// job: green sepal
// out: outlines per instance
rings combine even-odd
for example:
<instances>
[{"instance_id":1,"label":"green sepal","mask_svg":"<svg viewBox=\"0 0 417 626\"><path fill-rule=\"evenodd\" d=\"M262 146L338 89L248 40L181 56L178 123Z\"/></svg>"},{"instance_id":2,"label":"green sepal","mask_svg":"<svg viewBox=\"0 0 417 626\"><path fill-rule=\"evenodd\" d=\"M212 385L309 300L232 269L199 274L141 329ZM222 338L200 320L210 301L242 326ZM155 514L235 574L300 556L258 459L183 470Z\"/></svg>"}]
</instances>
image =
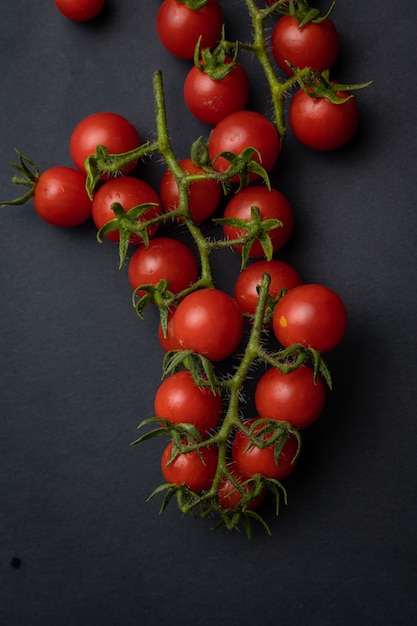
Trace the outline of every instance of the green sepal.
<instances>
[{"instance_id":1,"label":"green sepal","mask_svg":"<svg viewBox=\"0 0 417 626\"><path fill-rule=\"evenodd\" d=\"M13 176L11 180L12 183L20 186L24 186L28 188L27 192L21 196L11 201L1 201L0 206L18 206L22 205L32 198L34 193L35 187L40 175L40 171L35 162L25 156L17 149L14 149L18 156L18 163L9 162L9 165L18 172L18 176Z\"/></svg>"}]
</instances>

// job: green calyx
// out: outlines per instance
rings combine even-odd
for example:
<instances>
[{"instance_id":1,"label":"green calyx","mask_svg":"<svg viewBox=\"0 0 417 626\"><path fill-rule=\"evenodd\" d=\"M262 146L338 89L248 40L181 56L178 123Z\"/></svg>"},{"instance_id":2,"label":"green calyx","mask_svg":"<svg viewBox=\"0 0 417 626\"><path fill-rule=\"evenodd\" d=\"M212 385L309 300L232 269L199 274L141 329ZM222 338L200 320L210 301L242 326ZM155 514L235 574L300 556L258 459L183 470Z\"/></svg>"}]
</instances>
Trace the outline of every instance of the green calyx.
<instances>
[{"instance_id":1,"label":"green calyx","mask_svg":"<svg viewBox=\"0 0 417 626\"><path fill-rule=\"evenodd\" d=\"M313 98L325 98L335 104L341 104L353 97L352 91L359 90L370 85L372 81L358 84L344 84L335 82L329 80L329 69L321 73L311 70L307 76L302 76L300 70L291 65L294 72L295 79L306 94Z\"/></svg>"},{"instance_id":2,"label":"green calyx","mask_svg":"<svg viewBox=\"0 0 417 626\"><path fill-rule=\"evenodd\" d=\"M297 21L299 22L299 28L301 29L309 23L319 24L327 20L332 12L336 2L334 0L325 14L324 14L318 9L310 6L306 0L288 0L290 1L279 3L277 8L278 12L285 15L289 15Z\"/></svg>"},{"instance_id":3,"label":"green calyx","mask_svg":"<svg viewBox=\"0 0 417 626\"><path fill-rule=\"evenodd\" d=\"M185 4L189 9L194 10L198 10L202 8L208 4L209 0L176 0L177 2L181 4Z\"/></svg>"},{"instance_id":4,"label":"green calyx","mask_svg":"<svg viewBox=\"0 0 417 626\"><path fill-rule=\"evenodd\" d=\"M206 73L213 81L222 80L232 71L236 64L239 50L237 41L233 47L233 57L227 55L226 49L228 46L225 39L224 27L223 26L221 40L217 46L212 50L205 48L201 49L201 36L199 39L195 49L194 58L194 65L202 72Z\"/></svg>"},{"instance_id":5,"label":"green calyx","mask_svg":"<svg viewBox=\"0 0 417 626\"><path fill-rule=\"evenodd\" d=\"M0 202L0 206L15 206L22 205L32 198L40 173L39 169L33 161L18 151L20 150L14 149L18 156L18 163L8 162L19 174L12 177L12 183L28 188L27 192L15 199L10 201L4 201Z\"/></svg>"}]
</instances>

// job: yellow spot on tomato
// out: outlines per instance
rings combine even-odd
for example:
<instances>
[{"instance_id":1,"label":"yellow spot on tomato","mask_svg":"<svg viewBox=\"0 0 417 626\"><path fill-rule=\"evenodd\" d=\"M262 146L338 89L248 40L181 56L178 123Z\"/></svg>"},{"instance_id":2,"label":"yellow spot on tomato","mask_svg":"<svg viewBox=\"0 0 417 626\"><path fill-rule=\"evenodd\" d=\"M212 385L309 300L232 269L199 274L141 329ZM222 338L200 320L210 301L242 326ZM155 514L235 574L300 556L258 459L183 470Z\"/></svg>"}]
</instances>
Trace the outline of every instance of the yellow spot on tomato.
<instances>
[{"instance_id":1,"label":"yellow spot on tomato","mask_svg":"<svg viewBox=\"0 0 417 626\"><path fill-rule=\"evenodd\" d=\"M279 320L279 324L281 328L285 328L287 325L287 321L285 316L281 315Z\"/></svg>"}]
</instances>

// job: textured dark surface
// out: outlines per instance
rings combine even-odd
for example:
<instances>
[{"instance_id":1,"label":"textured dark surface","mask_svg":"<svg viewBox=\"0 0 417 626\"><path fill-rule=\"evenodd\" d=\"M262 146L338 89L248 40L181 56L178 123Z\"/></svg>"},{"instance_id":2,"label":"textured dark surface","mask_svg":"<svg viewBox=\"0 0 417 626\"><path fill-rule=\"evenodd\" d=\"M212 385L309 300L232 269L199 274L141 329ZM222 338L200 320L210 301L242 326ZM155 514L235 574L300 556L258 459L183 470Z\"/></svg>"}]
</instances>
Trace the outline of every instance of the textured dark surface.
<instances>
[{"instance_id":1,"label":"textured dark surface","mask_svg":"<svg viewBox=\"0 0 417 626\"><path fill-rule=\"evenodd\" d=\"M289 134L272 182L292 200L296 216L295 235L280 255L298 269L306 281L326 283L343 297L349 312L349 333L330 359L335 389L320 420L308 431L301 463L287 484L289 503L278 518L266 511L273 535L269 538L259 526L250 543L241 532L211 531L212 522L183 518L174 505L158 517L159 501L144 501L161 479L159 465L161 441L130 447L140 420L152 415L154 394L159 382L162 354L156 335L157 319L151 310L141 322L131 306L126 271L118 272L116 250L109 242L98 246L91 223L74 230L59 230L42 222L28 206L1 209L0 284L0 495L0 623L5 626L162 626L170 624L320 626L412 626L416 616L416 413L415 374L416 265L415 148L417 138L414 34L409 19L415 4L406 0L394 16L391 2L338 2L333 15L341 36L341 56L333 76L341 82L361 82L372 79L374 85L357 95L362 115L359 131L350 145L335 154L316 154L298 145ZM14 197L8 160L13 160L15 147L35 160L41 169L58 164L71 165L68 144L73 127L87 114L111 109L131 119L144 139L155 135L151 78L157 68L163 72L171 137L178 157L187 157L192 140L210 132L186 111L181 88L190 63L172 58L158 42L154 22L160 2L110 1L102 17L89 24L72 24L57 12L53 2L20 1L3 7L0 29L0 199ZM222 1L230 40L250 34L243 1ZM251 106L269 116L271 108L258 67L248 58L243 58L253 83ZM219 286L230 289L238 269L238 258L229 253L215 257ZM157 160L143 166L142 176L157 187L164 166Z\"/></svg>"}]
</instances>

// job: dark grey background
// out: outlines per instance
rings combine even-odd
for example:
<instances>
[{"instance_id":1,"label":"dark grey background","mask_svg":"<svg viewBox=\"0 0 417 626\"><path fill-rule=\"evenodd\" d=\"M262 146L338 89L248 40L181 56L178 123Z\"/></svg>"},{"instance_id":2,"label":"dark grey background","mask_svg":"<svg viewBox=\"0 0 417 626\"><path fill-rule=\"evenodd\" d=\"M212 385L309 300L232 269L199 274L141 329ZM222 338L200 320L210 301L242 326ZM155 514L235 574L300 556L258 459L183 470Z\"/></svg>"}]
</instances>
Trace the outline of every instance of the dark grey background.
<instances>
[{"instance_id":1,"label":"dark grey background","mask_svg":"<svg viewBox=\"0 0 417 626\"><path fill-rule=\"evenodd\" d=\"M5 626L111 626L187 624L313 626L409 626L416 621L416 508L415 283L416 199L415 150L417 136L415 64L414 2L406 0L395 11L389 1L338 1L333 16L341 36L341 55L332 77L345 82L373 81L373 85L358 95L362 123L351 145L333 154L316 154L298 145L289 134L272 182L292 200L296 216L295 235L279 256L293 263L307 281L323 282L341 293L349 311L349 330L343 343L329 358L335 389L320 420L306 434L301 464L287 483L289 502L278 519L266 508L273 537L257 527L250 543L241 532L211 531L212 522L183 518L173 503L161 517L157 499L146 505L145 498L161 480L159 462L162 441L129 447L141 419L151 416L163 355L156 337L157 318L151 310L141 322L131 306L126 271L118 272L115 246L96 243L92 223L73 230L59 230L40 221L31 206L1 209L0 284L0 486L0 623ZM172 141L179 157L187 156L192 141L210 130L190 117L182 100L182 84L190 63L172 58L158 42L154 25L160 1L110 0L103 16L90 24L74 24L59 15L52 2L23 0L3 6L0 24L0 199L14 197L8 160L13 160L15 146L36 161L41 169L58 164L71 165L67 143L73 128L86 114L113 109L132 120L144 140L155 133L151 78L157 68L163 71ZM230 38L245 38L250 32L243 0L222 1ZM251 106L268 115L272 110L260 71L250 57L243 58L253 83ZM239 267L237 257L227 252L214 260L220 286L230 289ZM140 175L157 187L164 166L157 159L142 166ZM11 567L13 557L21 559L21 568Z\"/></svg>"}]
</instances>

